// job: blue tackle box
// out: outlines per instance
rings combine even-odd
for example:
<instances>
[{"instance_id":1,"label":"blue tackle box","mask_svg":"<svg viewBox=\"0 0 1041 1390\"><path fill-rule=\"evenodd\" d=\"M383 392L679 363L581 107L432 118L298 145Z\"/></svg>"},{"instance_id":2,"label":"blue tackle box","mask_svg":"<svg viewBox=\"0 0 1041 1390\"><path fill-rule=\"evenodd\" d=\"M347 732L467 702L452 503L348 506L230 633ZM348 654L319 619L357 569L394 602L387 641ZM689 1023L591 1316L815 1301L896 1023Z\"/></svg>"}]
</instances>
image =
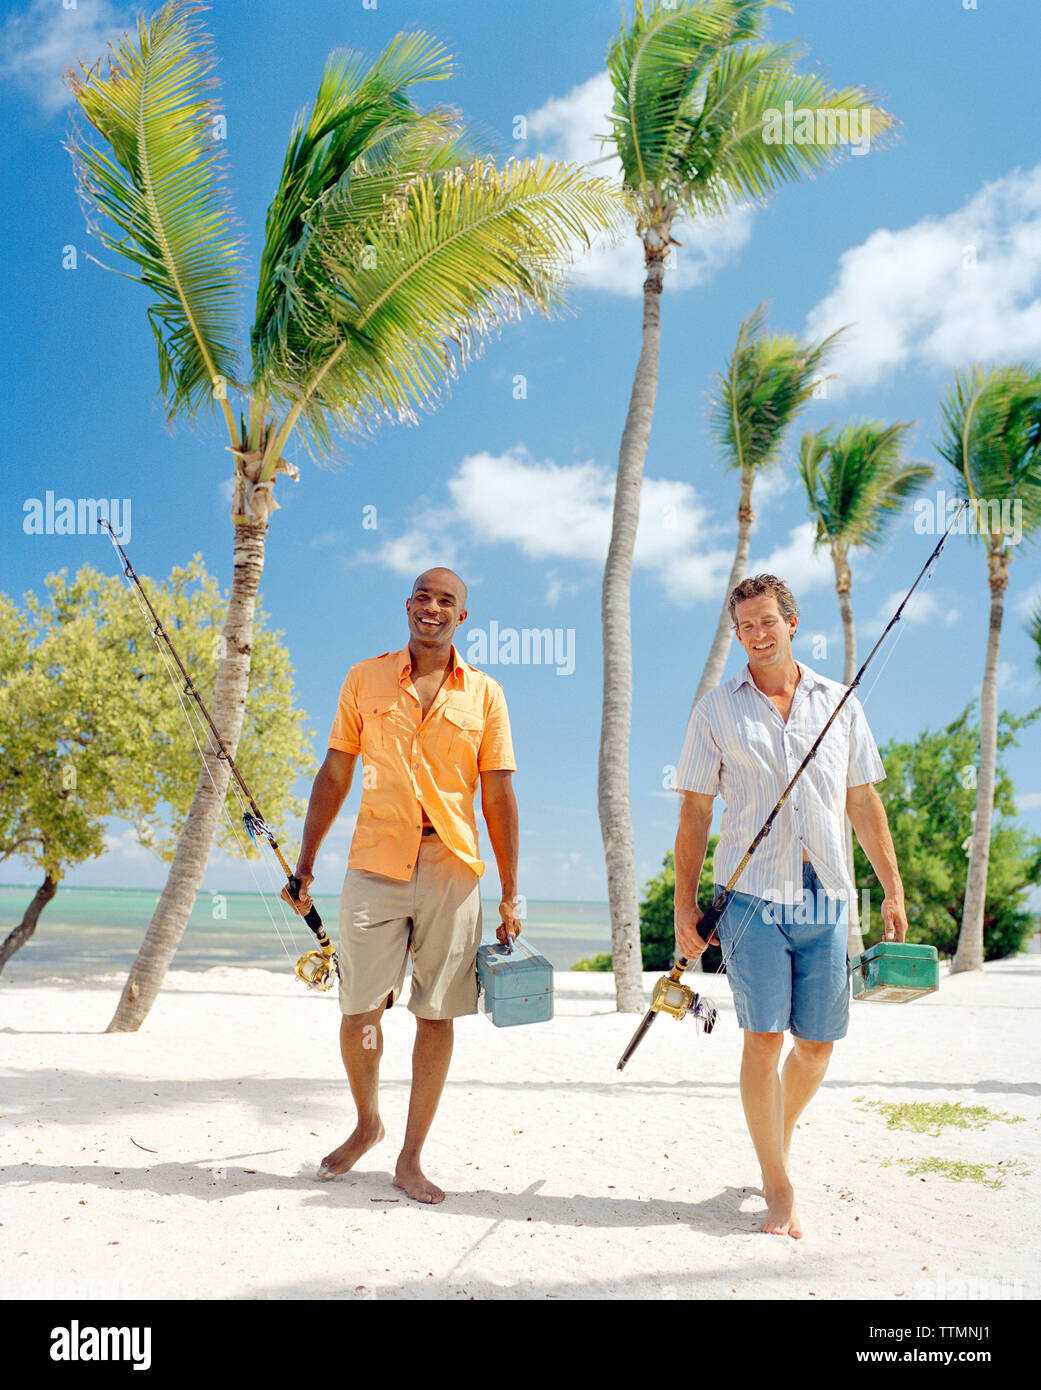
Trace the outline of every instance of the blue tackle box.
<instances>
[{"instance_id":1,"label":"blue tackle box","mask_svg":"<svg viewBox=\"0 0 1041 1390\"><path fill-rule=\"evenodd\" d=\"M483 944L477 953L477 971L483 1011L497 1028L550 1020L553 1015L553 976L551 963L519 936L512 943L512 950L496 942Z\"/></svg>"}]
</instances>

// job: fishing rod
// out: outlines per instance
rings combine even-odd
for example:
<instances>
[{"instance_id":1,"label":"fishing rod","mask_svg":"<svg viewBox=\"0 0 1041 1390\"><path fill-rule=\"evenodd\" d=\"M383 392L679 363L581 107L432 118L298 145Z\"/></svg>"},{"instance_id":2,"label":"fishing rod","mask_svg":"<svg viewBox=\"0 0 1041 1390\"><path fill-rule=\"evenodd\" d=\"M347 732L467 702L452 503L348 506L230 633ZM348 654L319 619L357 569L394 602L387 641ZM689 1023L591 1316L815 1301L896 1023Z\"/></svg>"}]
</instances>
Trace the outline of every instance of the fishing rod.
<instances>
[{"instance_id":1,"label":"fishing rod","mask_svg":"<svg viewBox=\"0 0 1041 1390\"><path fill-rule=\"evenodd\" d=\"M815 756L819 746L845 704L859 684L866 669L890 631L901 618L903 611L918 585L937 559L968 503L964 501L896 611L826 722L725 886L715 898L697 924L696 931L708 943L727 905L735 884L762 841L769 833L776 818L799 778ZM617 1069L622 1070L650 1028L660 1011L681 1020L689 1012L707 1034L711 1032L717 1018L717 1010L710 1001L682 983L682 975L692 962L680 956L669 973L657 981L648 1010L617 1064Z\"/></svg>"},{"instance_id":2,"label":"fishing rod","mask_svg":"<svg viewBox=\"0 0 1041 1390\"><path fill-rule=\"evenodd\" d=\"M225 746L217 728L192 679L177 653L124 549L117 539L113 527L107 519L99 518L100 524L108 530L112 543L122 560L125 576L131 580L141 595L154 624L153 637L164 642L185 682L185 693L193 698L208 726L217 750L218 759L226 763L251 808L242 815L243 823L251 841L265 840L272 848L287 878L290 895L295 899L299 898L301 883L291 869L234 760ZM313 905L303 919L316 938L321 949L305 953L296 963L295 973L308 987L324 991L332 987L334 973L340 975L334 947L324 928L319 912Z\"/></svg>"}]
</instances>

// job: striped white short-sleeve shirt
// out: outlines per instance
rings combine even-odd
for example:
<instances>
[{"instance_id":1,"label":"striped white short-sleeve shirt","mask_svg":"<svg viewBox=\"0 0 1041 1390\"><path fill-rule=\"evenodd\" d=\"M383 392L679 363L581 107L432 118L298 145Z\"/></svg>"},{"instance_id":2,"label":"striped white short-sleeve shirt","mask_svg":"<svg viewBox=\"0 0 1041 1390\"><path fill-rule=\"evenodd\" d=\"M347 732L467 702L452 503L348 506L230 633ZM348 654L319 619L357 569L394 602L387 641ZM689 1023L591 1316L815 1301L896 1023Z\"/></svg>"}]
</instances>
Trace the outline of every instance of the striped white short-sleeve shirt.
<instances>
[{"instance_id":1,"label":"striped white short-sleeve shirt","mask_svg":"<svg viewBox=\"0 0 1041 1390\"><path fill-rule=\"evenodd\" d=\"M727 882L847 688L798 663L801 674L787 722L754 682L748 669L703 697L691 712L676 777L676 790L721 796L724 806L720 843L715 850L714 877L717 883ZM828 897L849 900L856 892L845 861L845 801L847 788L885 780L885 771L859 701L850 697L743 872L735 889L773 902L795 904L802 889L802 848L806 851Z\"/></svg>"}]
</instances>

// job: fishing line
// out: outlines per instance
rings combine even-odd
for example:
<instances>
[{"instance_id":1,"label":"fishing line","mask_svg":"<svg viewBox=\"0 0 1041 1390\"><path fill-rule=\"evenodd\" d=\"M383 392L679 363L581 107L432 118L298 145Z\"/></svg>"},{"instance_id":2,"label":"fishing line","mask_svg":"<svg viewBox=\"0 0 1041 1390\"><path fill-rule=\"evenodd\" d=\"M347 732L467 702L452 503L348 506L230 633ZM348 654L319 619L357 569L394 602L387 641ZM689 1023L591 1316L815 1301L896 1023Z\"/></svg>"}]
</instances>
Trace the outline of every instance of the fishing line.
<instances>
[{"instance_id":1,"label":"fishing line","mask_svg":"<svg viewBox=\"0 0 1041 1390\"><path fill-rule=\"evenodd\" d=\"M154 628L152 638L164 668L173 686L212 789L220 805L220 814L248 868L256 890L289 963L293 965L294 959L284 939L270 905L267 894L257 878L256 861L249 851L253 846L242 835L242 831L228 808L227 799L230 790L239 802L240 811L244 812L244 804L235 780L229 774L227 786L222 796L206 754L220 758L219 750L210 747L210 731L204 731L207 743L206 750L200 742L201 716L185 700L182 683L175 672L165 646ZM124 572L124 578L144 619L152 626L151 618L130 576ZM298 943L294 940L290 917L280 895L276 894L281 907L284 928L288 930L293 949L298 949ZM268 891L274 888L270 861L263 859L268 875Z\"/></svg>"},{"instance_id":2,"label":"fishing line","mask_svg":"<svg viewBox=\"0 0 1041 1390\"><path fill-rule=\"evenodd\" d=\"M121 560L125 579L133 585L139 608L147 617L166 670L172 680L218 804L220 815L228 816L227 789L221 793L207 759L212 756L225 764L229 772L229 786L234 786L245 829L254 845L261 838L269 843L286 876L290 892L297 897L301 888L230 753L225 746L195 684L173 646L122 546L117 541L113 527L107 520L101 520ZM294 965L295 973L309 988L330 989L339 969L332 943L324 929L320 915L312 903L304 919L322 949L303 954ZM196 733L195 720L183 699L189 693L208 727L205 751ZM245 857L261 900L283 948L289 954L247 852ZM171 669L168 658L173 658L184 686ZM240 833L229 818L234 837L237 841ZM243 795L250 809L243 810ZM282 909L285 926L285 905Z\"/></svg>"}]
</instances>

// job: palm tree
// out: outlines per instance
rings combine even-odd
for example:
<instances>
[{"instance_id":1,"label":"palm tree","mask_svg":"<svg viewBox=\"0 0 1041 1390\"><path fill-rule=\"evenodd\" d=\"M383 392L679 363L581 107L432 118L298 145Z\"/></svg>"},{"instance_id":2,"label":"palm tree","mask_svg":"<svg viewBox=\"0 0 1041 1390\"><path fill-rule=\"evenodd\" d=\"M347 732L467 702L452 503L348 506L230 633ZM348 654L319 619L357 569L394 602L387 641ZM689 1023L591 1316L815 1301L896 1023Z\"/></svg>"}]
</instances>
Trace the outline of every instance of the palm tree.
<instances>
[{"instance_id":1,"label":"palm tree","mask_svg":"<svg viewBox=\"0 0 1041 1390\"><path fill-rule=\"evenodd\" d=\"M732 625L728 604L729 595L747 574L751 527L755 518L751 504L755 478L776 462L786 430L813 393L825 358L842 329L819 343L807 346L791 336L763 335L765 305L760 305L740 326L737 342L725 373L719 375L713 407L713 430L729 469L739 472L738 535L734 558L712 644L693 702L718 686L724 670L732 636Z\"/></svg>"},{"instance_id":2,"label":"palm tree","mask_svg":"<svg viewBox=\"0 0 1041 1390\"><path fill-rule=\"evenodd\" d=\"M873 420L848 425L838 432L831 428L802 436L798 465L806 490L810 514L816 523L814 549L827 548L832 556L844 636L843 682L850 686L857 672L856 634L851 599L852 577L849 562L849 549L857 545L874 548L882 544L890 524L901 509L903 502L932 476L932 468L902 461L903 438L911 423L884 424ZM855 897L849 903L847 951L852 958L863 952L864 944ZM852 878L854 866L852 828L847 818L845 829L847 864Z\"/></svg>"},{"instance_id":3,"label":"palm tree","mask_svg":"<svg viewBox=\"0 0 1041 1390\"><path fill-rule=\"evenodd\" d=\"M604 679L598 798L612 918L612 953L619 1010L642 1011L638 898L633 850L628 770L632 693L630 603L632 565L643 471L655 405L663 283L675 218L718 215L739 200L761 197L841 156L844 146L829 140L777 138L772 125L779 111L798 110L849 119L850 110L867 111L872 138L882 138L894 122L862 87L833 90L815 74L797 72L790 47L761 42L767 0L714 0L678 5L672 0L637 0L632 15L611 44L607 58L614 94L607 142L619 158L644 252L642 340L619 455L610 543L603 580L602 609Z\"/></svg>"},{"instance_id":4,"label":"palm tree","mask_svg":"<svg viewBox=\"0 0 1041 1390\"><path fill-rule=\"evenodd\" d=\"M379 419L410 420L432 403L494 326L530 307L548 312L556 303L571 248L611 228L618 216L618 198L609 184L564 164L513 161L500 170L471 146L448 109L419 112L410 95L413 86L449 77L452 63L442 47L423 34L398 35L370 68L350 51L330 55L311 111L297 122L267 219L248 369L240 368L234 321L244 270L220 176L219 144L213 140L212 53L188 0L170 0L111 52L105 76L99 64L69 78L75 97L101 141L92 145L77 136L72 146L84 202L116 225L100 239L132 262L154 298L148 314L158 350L160 386L169 417L201 418L215 407L225 424L236 471L232 510L234 574L212 714L233 757L239 739L249 678L251 632L277 473L297 474L282 453L298 425L311 452L325 451L338 431L362 434ZM181 936L203 875L228 783L228 768L208 743L190 812L168 880L109 1029L134 1030L146 1016Z\"/></svg>"},{"instance_id":5,"label":"palm tree","mask_svg":"<svg viewBox=\"0 0 1041 1390\"><path fill-rule=\"evenodd\" d=\"M960 935L952 972L981 968L983 961L983 914L988 871L997 749L997 670L1005 594L1015 545L1030 537L1041 524L1041 371L1032 366L1003 366L984 372L978 367L956 377L942 405L942 437L937 449L954 472L960 496L970 502L969 532L982 538L986 553L990 599L990 618L980 705L980 747L974 819Z\"/></svg>"},{"instance_id":6,"label":"palm tree","mask_svg":"<svg viewBox=\"0 0 1041 1390\"><path fill-rule=\"evenodd\" d=\"M843 682L849 686L857 671L856 638L851 599L852 579L848 553L853 546L878 548L907 498L933 477L932 467L903 461L903 440L912 423L900 422L888 425L878 421L865 421L805 434L801 442L798 468L806 489L810 515L816 523L814 550L827 548L832 558L843 629L845 652Z\"/></svg>"}]
</instances>

